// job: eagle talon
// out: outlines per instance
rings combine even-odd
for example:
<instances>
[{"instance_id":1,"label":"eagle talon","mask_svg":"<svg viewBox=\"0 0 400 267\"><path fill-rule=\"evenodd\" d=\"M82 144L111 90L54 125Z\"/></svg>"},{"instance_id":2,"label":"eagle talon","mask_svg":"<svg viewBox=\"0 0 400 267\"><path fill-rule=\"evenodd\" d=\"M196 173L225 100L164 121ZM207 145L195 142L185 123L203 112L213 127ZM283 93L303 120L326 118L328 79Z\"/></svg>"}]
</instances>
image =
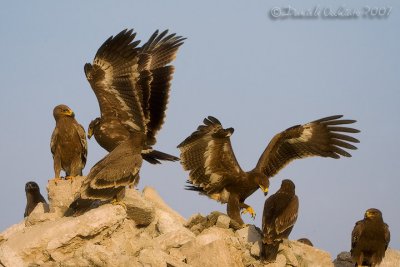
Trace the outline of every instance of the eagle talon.
<instances>
[{"instance_id":1,"label":"eagle talon","mask_svg":"<svg viewBox=\"0 0 400 267\"><path fill-rule=\"evenodd\" d=\"M62 180L62 178L60 177L56 177L54 178L49 180L49 182L54 181L55 185L57 185L57 182Z\"/></svg>"},{"instance_id":2,"label":"eagle talon","mask_svg":"<svg viewBox=\"0 0 400 267\"><path fill-rule=\"evenodd\" d=\"M253 219L254 220L256 216L256 214L253 208L249 206L250 207L248 207L241 211L241 214L249 213Z\"/></svg>"}]
</instances>

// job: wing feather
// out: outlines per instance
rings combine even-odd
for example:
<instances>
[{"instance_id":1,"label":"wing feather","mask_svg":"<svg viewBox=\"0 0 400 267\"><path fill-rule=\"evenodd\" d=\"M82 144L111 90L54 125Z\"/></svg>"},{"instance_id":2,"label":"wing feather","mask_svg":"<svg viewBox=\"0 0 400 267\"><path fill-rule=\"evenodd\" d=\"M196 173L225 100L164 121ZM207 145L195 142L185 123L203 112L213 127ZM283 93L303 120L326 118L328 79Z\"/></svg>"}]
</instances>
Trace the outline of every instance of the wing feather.
<instances>
[{"instance_id":1,"label":"wing feather","mask_svg":"<svg viewBox=\"0 0 400 267\"><path fill-rule=\"evenodd\" d=\"M233 132L233 128L224 129L218 120L210 116L204 120L204 125L200 125L197 130L184 140L178 147L181 151L180 158L184 169L190 171L188 183L198 188L198 191L202 191L209 196L212 194L222 193L225 186L233 182L243 176L243 172L238 163L234 154L230 141L230 136ZM221 202L226 200L219 199Z\"/></svg>"},{"instance_id":2,"label":"wing feather","mask_svg":"<svg viewBox=\"0 0 400 267\"><path fill-rule=\"evenodd\" d=\"M156 142L155 136L161 128L164 122L169 96L172 78L174 71L174 67L169 65L175 58L179 47L183 44L184 38L175 34L168 34L168 29L160 33L157 29L150 38L147 43L142 46L140 52L139 68L141 69L148 70L151 74L151 79L147 79L145 85L141 86L142 93L142 106L145 111L145 115L147 126L147 143L153 146Z\"/></svg>"},{"instance_id":3,"label":"wing feather","mask_svg":"<svg viewBox=\"0 0 400 267\"><path fill-rule=\"evenodd\" d=\"M141 147L135 144L134 140L128 139L119 145L101 160L93 166L82 185L81 190L81 194L82 198L90 199L91 198L95 199L99 198L108 199L114 197L114 193L118 191L122 187L135 183L136 179L138 179L140 169L142 162L141 151Z\"/></svg>"},{"instance_id":4,"label":"wing feather","mask_svg":"<svg viewBox=\"0 0 400 267\"><path fill-rule=\"evenodd\" d=\"M361 236L363 231L364 231L364 222L361 220L357 222L356 223L353 229L351 236L351 248L354 249L356 247L360 237Z\"/></svg>"},{"instance_id":5,"label":"wing feather","mask_svg":"<svg viewBox=\"0 0 400 267\"><path fill-rule=\"evenodd\" d=\"M272 177L293 160L314 156L337 158L341 156L348 157L352 155L342 148L354 150L358 148L347 142L360 143L357 139L353 137L345 135L339 132L354 133L358 133L359 130L347 127L337 126L335 125L351 124L357 121L353 120L339 120L343 115L335 115L310 122L306 124L294 126L274 136L261 156L255 168L256 170L261 171L269 177Z\"/></svg>"},{"instance_id":6,"label":"wing feather","mask_svg":"<svg viewBox=\"0 0 400 267\"><path fill-rule=\"evenodd\" d=\"M140 41L133 41L136 35L132 30L124 30L115 36L106 40L97 52L92 65L88 63L84 68L86 76L98 100L102 117L109 116L113 116L119 119L123 125L129 129L139 131L146 131L144 119L144 115L136 88L139 77L138 66L138 58L139 48L136 48Z\"/></svg>"},{"instance_id":7,"label":"wing feather","mask_svg":"<svg viewBox=\"0 0 400 267\"><path fill-rule=\"evenodd\" d=\"M77 132L80 139L80 143L83 149L81 155L81 157L83 165L84 166L86 165L87 157L87 143L86 134L84 129L83 126L76 122L75 121L74 126Z\"/></svg>"},{"instance_id":8,"label":"wing feather","mask_svg":"<svg viewBox=\"0 0 400 267\"><path fill-rule=\"evenodd\" d=\"M281 215L276 218L275 223L276 227L276 231L278 235L282 233L288 229L288 228L293 227L297 219L298 215L299 201L297 196L295 195L291 200L289 204L285 209L285 210Z\"/></svg>"},{"instance_id":9,"label":"wing feather","mask_svg":"<svg viewBox=\"0 0 400 267\"><path fill-rule=\"evenodd\" d=\"M58 131L58 127L55 127L55 128L52 134L51 139L50 145L51 151L53 157L54 159L54 155L56 150L57 141Z\"/></svg>"}]
</instances>

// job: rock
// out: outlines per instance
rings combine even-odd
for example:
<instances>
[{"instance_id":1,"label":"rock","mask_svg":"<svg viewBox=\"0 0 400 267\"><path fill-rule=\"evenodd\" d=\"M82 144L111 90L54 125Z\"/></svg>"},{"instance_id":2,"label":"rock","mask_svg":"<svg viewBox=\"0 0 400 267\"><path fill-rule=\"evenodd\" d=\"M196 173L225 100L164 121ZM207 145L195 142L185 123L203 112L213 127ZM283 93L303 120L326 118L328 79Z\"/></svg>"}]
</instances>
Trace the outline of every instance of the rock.
<instances>
[{"instance_id":1,"label":"rock","mask_svg":"<svg viewBox=\"0 0 400 267\"><path fill-rule=\"evenodd\" d=\"M171 215L170 213L166 212L163 210L156 210L157 223L156 224L157 230L162 234L170 232L173 232L181 229L184 228L183 224L177 223L176 218Z\"/></svg>"},{"instance_id":2,"label":"rock","mask_svg":"<svg viewBox=\"0 0 400 267\"><path fill-rule=\"evenodd\" d=\"M185 228L184 228L171 232L166 233L159 236L154 239L154 240L163 250L167 250L171 248L178 248L185 244L186 243L195 239L195 235L189 230Z\"/></svg>"},{"instance_id":3,"label":"rock","mask_svg":"<svg viewBox=\"0 0 400 267\"><path fill-rule=\"evenodd\" d=\"M139 226L143 227L148 225L154 220L155 216L155 211L153 206L149 202L145 200L137 190L133 189L126 189L125 194L124 200L123 200L126 205L127 209L127 217L135 222Z\"/></svg>"},{"instance_id":4,"label":"rock","mask_svg":"<svg viewBox=\"0 0 400 267\"><path fill-rule=\"evenodd\" d=\"M250 252L252 256L256 257L260 257L262 248L262 241L260 240L256 242L251 246L251 248Z\"/></svg>"},{"instance_id":5,"label":"rock","mask_svg":"<svg viewBox=\"0 0 400 267\"><path fill-rule=\"evenodd\" d=\"M230 224L231 219L226 215L219 215L216 224L217 227L228 229Z\"/></svg>"},{"instance_id":6,"label":"rock","mask_svg":"<svg viewBox=\"0 0 400 267\"><path fill-rule=\"evenodd\" d=\"M162 210L168 213L173 217L174 221L178 222L183 225L184 225L186 221L184 217L183 217L178 213L167 205L159 195L155 189L151 187L145 187L143 190L143 194L144 198L150 201L154 204L155 208L158 209Z\"/></svg>"},{"instance_id":7,"label":"rock","mask_svg":"<svg viewBox=\"0 0 400 267\"><path fill-rule=\"evenodd\" d=\"M342 252L338 254L336 259L333 262L334 266L337 267L354 267L354 263L352 263L351 255L350 252Z\"/></svg>"},{"instance_id":8,"label":"rock","mask_svg":"<svg viewBox=\"0 0 400 267\"><path fill-rule=\"evenodd\" d=\"M194 266L210 267L219 266L244 266L241 260L241 256L240 251L235 250L228 246L224 240L217 240L187 252L187 263Z\"/></svg>"},{"instance_id":9,"label":"rock","mask_svg":"<svg viewBox=\"0 0 400 267\"><path fill-rule=\"evenodd\" d=\"M262 236L261 235L261 231L257 229L254 225L248 225L243 228L237 231L236 230L236 235L244 241L253 243L259 240L261 240Z\"/></svg>"},{"instance_id":10,"label":"rock","mask_svg":"<svg viewBox=\"0 0 400 267\"><path fill-rule=\"evenodd\" d=\"M399 251L388 248L382 261L379 265L379 267L385 267L400 266L400 253ZM335 267L353 267L354 265L353 261L352 260L350 252L340 252L334 262L333 262Z\"/></svg>"},{"instance_id":11,"label":"rock","mask_svg":"<svg viewBox=\"0 0 400 267\"><path fill-rule=\"evenodd\" d=\"M400 266L400 251L389 248L388 248L385 254L385 256L380 265L378 266L380 267L399 266Z\"/></svg>"},{"instance_id":12,"label":"rock","mask_svg":"<svg viewBox=\"0 0 400 267\"><path fill-rule=\"evenodd\" d=\"M295 266L299 266L299 263L295 254L292 248L290 241L285 240L284 242L280 243L279 248L278 254L282 255L285 257L286 265Z\"/></svg>"},{"instance_id":13,"label":"rock","mask_svg":"<svg viewBox=\"0 0 400 267\"><path fill-rule=\"evenodd\" d=\"M145 249L140 252L139 257L139 262L143 265L141 266L158 267L158 266L163 267L171 266L178 267L188 267L189 265L185 263L175 259L161 250L155 249Z\"/></svg>"},{"instance_id":14,"label":"rock","mask_svg":"<svg viewBox=\"0 0 400 267\"><path fill-rule=\"evenodd\" d=\"M27 228L26 231L22 231L14 234L6 241L1 245L9 248L8 253L12 252L16 259L34 264L38 264L51 260L62 261L73 255L75 248L83 245L86 240L94 239L105 234L111 234L123 221L126 217L125 211L121 206L105 205L101 207L90 211L81 216L74 218L62 218L55 224L49 221ZM0 262L4 263L4 259L7 255L2 254L0 257Z\"/></svg>"},{"instance_id":15,"label":"rock","mask_svg":"<svg viewBox=\"0 0 400 267\"><path fill-rule=\"evenodd\" d=\"M34 210L32 211L30 215L26 218L25 223L26 226L30 226L47 221L53 221L61 217L56 213L49 213L49 205L45 203L38 203Z\"/></svg>"},{"instance_id":16,"label":"rock","mask_svg":"<svg viewBox=\"0 0 400 267\"><path fill-rule=\"evenodd\" d=\"M125 194L126 211L122 206L105 204L76 217L62 217L63 213L75 196L83 177L78 177L73 181L60 181L56 184L51 180L48 186L52 213L45 213L45 206L41 204L25 219L0 234L0 267L38 266L47 267L106 266L138 267L151 266L197 267L218 266L284 267L291 266L333 266L328 253L298 242L285 240L280 246L276 261L267 264L260 261L261 241L261 232L256 226L249 225L239 229L234 220L220 212L212 212L207 216L196 214L187 221L164 203L155 190L147 187L142 194L132 189L128 189ZM381 266L400 266L400 252L389 248ZM334 266L342 266L350 257L349 253L339 254Z\"/></svg>"},{"instance_id":17,"label":"rock","mask_svg":"<svg viewBox=\"0 0 400 267\"><path fill-rule=\"evenodd\" d=\"M298 261L301 266L315 266L328 267L333 265L330 254L326 252L302 243L297 241L290 241L284 245L284 251L286 251L285 256L292 254L294 254ZM318 265L315 264L318 263Z\"/></svg>"},{"instance_id":18,"label":"rock","mask_svg":"<svg viewBox=\"0 0 400 267\"><path fill-rule=\"evenodd\" d=\"M231 237L234 237L233 231L230 229L224 229L213 227L205 230L199 235L196 237L195 241L197 245L197 246L201 246L206 245L217 240L227 240L231 241Z\"/></svg>"},{"instance_id":19,"label":"rock","mask_svg":"<svg viewBox=\"0 0 400 267\"><path fill-rule=\"evenodd\" d=\"M272 263L268 263L263 266L270 267L278 267L295 266L293 265L287 265L286 258L283 254L278 254L275 262ZM318 265L309 265L315 267L320 266ZM310 266L308 265L299 265L302 266ZM321 267L323 267L322 265Z\"/></svg>"},{"instance_id":20,"label":"rock","mask_svg":"<svg viewBox=\"0 0 400 267\"><path fill-rule=\"evenodd\" d=\"M82 182L86 177L84 176L77 176L69 180L58 180L57 183L54 179L50 180L47 186L48 196L49 201L50 205L50 212L60 214L60 218L61 217L75 198L80 189Z\"/></svg>"},{"instance_id":21,"label":"rock","mask_svg":"<svg viewBox=\"0 0 400 267\"><path fill-rule=\"evenodd\" d=\"M16 224L13 225L4 231L0 234L0 246L1 244L1 243L9 239L9 237L16 233L23 231L25 227L25 221L21 221L20 223Z\"/></svg>"}]
</instances>

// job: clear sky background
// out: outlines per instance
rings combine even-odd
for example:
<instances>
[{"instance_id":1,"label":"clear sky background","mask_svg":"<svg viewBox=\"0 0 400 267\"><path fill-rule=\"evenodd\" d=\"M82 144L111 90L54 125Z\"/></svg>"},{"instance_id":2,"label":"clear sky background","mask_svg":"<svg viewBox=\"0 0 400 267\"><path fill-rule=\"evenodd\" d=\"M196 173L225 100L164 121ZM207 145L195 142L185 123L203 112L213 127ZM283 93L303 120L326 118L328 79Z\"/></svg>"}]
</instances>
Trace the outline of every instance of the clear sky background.
<instances>
[{"instance_id":1,"label":"clear sky background","mask_svg":"<svg viewBox=\"0 0 400 267\"><path fill-rule=\"evenodd\" d=\"M300 202L299 217L290 238L309 237L316 247L329 251L335 257L338 252L350 249L350 234L356 221L362 219L365 209L373 207L380 209L392 233L391 247L400 249L399 175L400 127L400 38L400 6L397 1L222 1L39 1L4 1L0 9L0 171L0 231L21 221L26 203L24 185L28 180L35 180L46 197L46 182L54 176L49 142L55 124L52 114L53 107L61 103L69 105L76 112L76 119L86 128L92 119L99 115L98 103L84 75L83 67L86 62L91 62L97 50L106 39L126 28L134 28L141 40L146 41L156 29L168 29L188 38L182 46L174 63L176 67L166 121L158 136L157 149L178 155L177 145L197 127L206 115L213 115L220 119L224 127L235 127L231 142L238 160L244 170L251 170L273 135L291 126L334 114L344 114L346 118L357 119L356 127L362 131L357 137L361 142L352 157L338 160L323 158L310 158L293 162L271 180L270 194L279 189L282 178L291 178L295 183ZM183 189L188 175L177 162L155 166L143 163L139 188L154 186L167 203L187 218L199 212L205 215L215 210L226 212L226 206ZM319 17L312 19L290 19L273 20L269 15L272 8L290 5L297 10L329 7L333 10L343 6L362 10L366 7L393 7L388 18L372 18L334 19ZM265 199L261 191L257 191L246 201L258 212L254 222L248 215L244 215L245 222L261 226L262 209ZM88 161L84 174L106 154L94 139L89 141Z\"/></svg>"}]
</instances>

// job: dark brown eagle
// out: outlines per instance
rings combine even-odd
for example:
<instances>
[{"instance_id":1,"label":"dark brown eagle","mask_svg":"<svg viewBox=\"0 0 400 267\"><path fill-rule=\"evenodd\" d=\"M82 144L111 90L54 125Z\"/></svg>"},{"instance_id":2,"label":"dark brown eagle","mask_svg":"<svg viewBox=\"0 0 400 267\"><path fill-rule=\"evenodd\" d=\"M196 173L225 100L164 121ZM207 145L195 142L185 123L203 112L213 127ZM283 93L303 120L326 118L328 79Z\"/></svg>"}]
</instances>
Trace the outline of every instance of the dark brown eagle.
<instances>
[{"instance_id":1,"label":"dark brown eagle","mask_svg":"<svg viewBox=\"0 0 400 267\"><path fill-rule=\"evenodd\" d=\"M385 255L386 250L390 241L390 234L388 225L383 220L381 211L377 209L371 208L366 211L364 215L364 219L357 222L352 232L351 253L352 258L355 263L355 266L375 266L381 262Z\"/></svg>"},{"instance_id":2,"label":"dark brown eagle","mask_svg":"<svg viewBox=\"0 0 400 267\"><path fill-rule=\"evenodd\" d=\"M341 115L323 118L303 125L296 125L274 136L261 156L255 168L248 172L244 172L238 164L231 145L230 137L233 133L233 128L224 129L219 121L215 118L210 116L204 120L204 125L201 125L177 147L181 150L181 163L184 169L190 171L187 189L197 191L210 197L222 203L227 203L227 214L239 223L243 224L240 214L241 209L255 217L254 210L243 201L260 187L266 193L269 186L269 178L272 177L293 160L313 156L329 157L337 159L341 156L350 157L351 155L341 148L356 149L350 142L359 143L357 139L341 133L359 133L356 129L340 126L344 124L351 124L356 120L343 120Z\"/></svg>"},{"instance_id":3,"label":"dark brown eagle","mask_svg":"<svg viewBox=\"0 0 400 267\"><path fill-rule=\"evenodd\" d=\"M129 139L123 142L101 160L93 166L86 178L83 182L80 191L78 195L65 214L65 216L76 216L81 214L93 207L93 204L99 202L97 200L105 201L112 200L113 203L120 203L124 195L126 185L136 185L139 181L139 173L142 162L141 150L143 145L141 139L136 137L135 138Z\"/></svg>"},{"instance_id":4,"label":"dark brown eagle","mask_svg":"<svg viewBox=\"0 0 400 267\"><path fill-rule=\"evenodd\" d=\"M102 117L97 119L98 125L90 127L96 134L97 130L101 131L97 137L105 144L115 147L109 147L110 152L92 168L83 183L79 194L65 215L78 215L91 207L95 200L107 201L112 200L118 201L127 185L136 184L139 179L139 173L142 162L143 150L149 149L149 143L154 144L155 140L151 139L158 130L161 124L157 126L150 123L152 121L149 114L161 107L156 105L163 103L160 98L154 99L154 103L149 103L143 99L148 99L150 87L146 87L149 79L151 80L151 72L147 71L148 75L144 76L147 66L157 66L170 58L169 53L160 53L153 57L145 56L146 45L138 49L139 41L134 41L136 34L131 31L124 30L115 36L110 38L99 48L92 64L85 64L85 74L98 100ZM163 121L164 117L156 119L158 115L154 115L154 120ZM175 40L174 34L164 39ZM156 45L159 38L156 34ZM152 47L153 40L148 46ZM159 94L163 95L159 87ZM165 32L160 38L164 38Z\"/></svg>"},{"instance_id":5,"label":"dark brown eagle","mask_svg":"<svg viewBox=\"0 0 400 267\"><path fill-rule=\"evenodd\" d=\"M24 217L26 217L30 215L30 214L34 209L37 205L39 203L43 203L47 204L47 203L45 199L42 195L41 196L40 189L37 183L33 181L32 181L25 183L25 189L27 202L24 214Z\"/></svg>"},{"instance_id":6,"label":"dark brown eagle","mask_svg":"<svg viewBox=\"0 0 400 267\"><path fill-rule=\"evenodd\" d=\"M313 243L307 238L301 238L297 240L297 241L306 245L313 246Z\"/></svg>"},{"instance_id":7,"label":"dark brown eagle","mask_svg":"<svg viewBox=\"0 0 400 267\"><path fill-rule=\"evenodd\" d=\"M56 123L55 129L52 134L50 147L53 156L54 164L55 179L59 179L61 170L64 170L67 178L73 177L78 175L82 175L82 171L86 164L87 152L87 144L85 130L75 119L74 113L67 105L59 105L54 108L53 113Z\"/></svg>"},{"instance_id":8,"label":"dark brown eagle","mask_svg":"<svg viewBox=\"0 0 400 267\"><path fill-rule=\"evenodd\" d=\"M134 128L135 120L126 113L141 112L144 117L146 129L146 138L142 153L144 159L153 164L160 163L159 160L178 161L177 157L152 149L152 145L156 143L156 135L164 123L174 68L170 63L175 59L178 49L186 38L169 34L167 30L161 33L156 31L142 47L137 47L140 41L133 41L136 35L131 31L124 30L113 38L111 37L101 46L97 53L93 65L85 64L85 74L91 86L97 97L100 106L101 116L90 123L88 130L88 138L94 135L97 142L105 149L110 152L122 142L131 138L130 128ZM129 105L129 101L133 98L133 94L137 95L139 102L136 107ZM125 55L122 50L127 47L131 49Z\"/></svg>"},{"instance_id":9,"label":"dark brown eagle","mask_svg":"<svg viewBox=\"0 0 400 267\"><path fill-rule=\"evenodd\" d=\"M265 201L262 219L263 243L263 247L262 256L265 261L270 262L275 261L278 251L279 245L283 239L288 239L289 235L291 232L297 219L298 214L299 202L297 195L295 193L295 185L290 179L283 180L280 188L276 193L272 195Z\"/></svg>"}]
</instances>

